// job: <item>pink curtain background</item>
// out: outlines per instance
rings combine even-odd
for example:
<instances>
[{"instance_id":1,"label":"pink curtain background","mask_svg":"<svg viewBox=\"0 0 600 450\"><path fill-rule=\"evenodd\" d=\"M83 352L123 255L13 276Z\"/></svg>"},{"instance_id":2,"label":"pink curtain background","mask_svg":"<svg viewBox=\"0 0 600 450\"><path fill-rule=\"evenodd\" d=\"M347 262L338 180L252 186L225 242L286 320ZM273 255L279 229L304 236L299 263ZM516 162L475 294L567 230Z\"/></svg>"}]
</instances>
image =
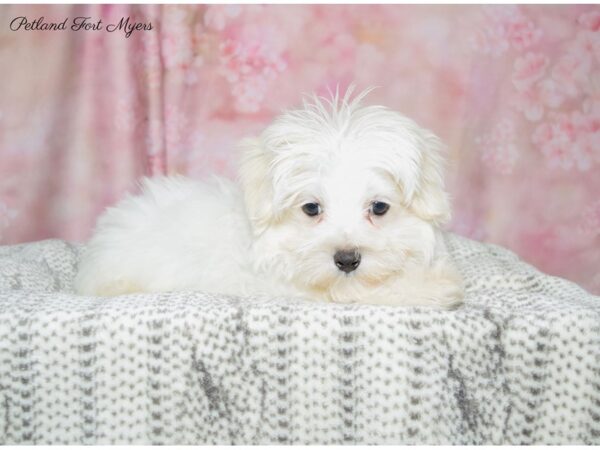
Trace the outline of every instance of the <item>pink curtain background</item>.
<instances>
[{"instance_id":1,"label":"pink curtain background","mask_svg":"<svg viewBox=\"0 0 600 450\"><path fill-rule=\"evenodd\" d=\"M53 237L79 241L87 238L101 209L119 199L143 174L182 173L199 179L214 173L235 176L235 143L240 137L260 131L280 109L297 105L303 92L327 93L327 89L355 82L359 88L378 85L368 100L395 108L437 133L448 146L448 184L454 200L454 217L449 229L465 236L506 246L544 271L576 281L591 291L600 294L600 7L593 5L510 6L374 6L347 5L187 6L32 5L0 7L0 243L14 243ZM92 23L102 19L103 30L11 31L10 22L20 16L52 23L87 15ZM152 23L153 30L135 30L128 39L123 31L107 32L105 26L128 17L131 22Z\"/></svg>"}]
</instances>

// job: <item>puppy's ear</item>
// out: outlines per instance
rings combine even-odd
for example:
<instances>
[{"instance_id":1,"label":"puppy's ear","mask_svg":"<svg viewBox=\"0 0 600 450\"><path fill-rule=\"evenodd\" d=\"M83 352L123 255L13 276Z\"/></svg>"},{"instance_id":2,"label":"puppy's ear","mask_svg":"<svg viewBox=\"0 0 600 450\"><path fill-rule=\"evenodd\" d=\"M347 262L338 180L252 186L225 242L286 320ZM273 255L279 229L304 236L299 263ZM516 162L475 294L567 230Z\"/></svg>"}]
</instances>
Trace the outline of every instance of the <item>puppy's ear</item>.
<instances>
[{"instance_id":1,"label":"puppy's ear","mask_svg":"<svg viewBox=\"0 0 600 450\"><path fill-rule=\"evenodd\" d=\"M255 234L259 235L266 229L273 216L273 191L271 179L269 175L270 158L267 152L264 148L259 138L248 138L241 141L239 145L242 153L240 169L239 173L241 185L243 189L246 208L247 213L253 227Z\"/></svg>"},{"instance_id":2,"label":"puppy's ear","mask_svg":"<svg viewBox=\"0 0 600 450\"><path fill-rule=\"evenodd\" d=\"M415 214L425 220L433 222L437 225L441 225L449 221L451 213L450 202L449 197L445 189L444 180L445 162L442 153L443 146L440 140L434 134L422 129L420 138L421 159L418 184L409 202L411 208Z\"/></svg>"}]
</instances>

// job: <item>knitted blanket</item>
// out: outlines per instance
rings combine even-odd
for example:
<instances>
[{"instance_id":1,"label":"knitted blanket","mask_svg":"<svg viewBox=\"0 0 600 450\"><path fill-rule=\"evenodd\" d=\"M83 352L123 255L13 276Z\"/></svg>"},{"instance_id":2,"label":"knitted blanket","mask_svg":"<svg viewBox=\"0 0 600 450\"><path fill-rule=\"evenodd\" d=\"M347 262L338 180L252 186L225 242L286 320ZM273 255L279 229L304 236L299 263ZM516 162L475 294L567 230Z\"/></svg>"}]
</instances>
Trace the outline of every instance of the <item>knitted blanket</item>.
<instances>
[{"instance_id":1,"label":"knitted blanket","mask_svg":"<svg viewBox=\"0 0 600 450\"><path fill-rule=\"evenodd\" d=\"M502 248L448 234L447 243L467 283L466 304L453 312L419 308L313 303L290 299L240 298L189 292L98 298L75 296L71 287L81 247L57 239L0 248L0 443L59 444L149 443L156 444L382 444L386 443L423 444L600 444L600 300L570 282L542 274Z\"/></svg>"}]
</instances>

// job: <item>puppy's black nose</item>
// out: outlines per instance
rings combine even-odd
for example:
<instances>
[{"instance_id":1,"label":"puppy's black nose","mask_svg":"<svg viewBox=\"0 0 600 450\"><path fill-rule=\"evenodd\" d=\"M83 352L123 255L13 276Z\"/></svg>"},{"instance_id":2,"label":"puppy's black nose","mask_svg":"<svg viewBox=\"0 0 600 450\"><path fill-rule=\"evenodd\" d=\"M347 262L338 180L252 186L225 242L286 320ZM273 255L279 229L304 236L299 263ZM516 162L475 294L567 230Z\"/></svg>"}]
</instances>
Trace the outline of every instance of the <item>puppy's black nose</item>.
<instances>
[{"instance_id":1,"label":"puppy's black nose","mask_svg":"<svg viewBox=\"0 0 600 450\"><path fill-rule=\"evenodd\" d=\"M359 266L361 259L360 253L356 250L340 250L335 253L334 258L335 265L339 268L338 269L346 273L349 273L353 271Z\"/></svg>"}]
</instances>

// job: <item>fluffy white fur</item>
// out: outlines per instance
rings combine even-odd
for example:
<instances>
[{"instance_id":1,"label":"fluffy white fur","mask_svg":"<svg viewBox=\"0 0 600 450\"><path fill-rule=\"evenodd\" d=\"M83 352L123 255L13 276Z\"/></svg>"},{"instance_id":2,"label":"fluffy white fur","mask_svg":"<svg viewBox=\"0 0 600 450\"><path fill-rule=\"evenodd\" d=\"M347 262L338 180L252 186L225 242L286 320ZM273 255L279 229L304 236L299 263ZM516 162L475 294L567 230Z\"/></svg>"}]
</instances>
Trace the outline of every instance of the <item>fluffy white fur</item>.
<instances>
[{"instance_id":1,"label":"fluffy white fur","mask_svg":"<svg viewBox=\"0 0 600 450\"><path fill-rule=\"evenodd\" d=\"M449 259L438 227L450 217L449 200L444 188L439 139L410 120L382 106L360 106L364 93L351 99L349 91L343 99L336 94L331 100L313 97L300 109L284 112L258 137L243 141L239 186L224 179L203 183L176 176L144 180L142 195L130 196L102 215L79 268L75 287L80 294L113 295L136 292L192 290L241 295L299 296L315 300L395 305L426 305L450 308L462 302L463 293L461 280ZM337 250L355 250L361 254L360 266L349 274L338 269L333 258ZM318 203L322 213L312 218L301 210L305 203ZM378 217L371 210L373 201L389 203L387 214Z\"/></svg>"}]
</instances>

